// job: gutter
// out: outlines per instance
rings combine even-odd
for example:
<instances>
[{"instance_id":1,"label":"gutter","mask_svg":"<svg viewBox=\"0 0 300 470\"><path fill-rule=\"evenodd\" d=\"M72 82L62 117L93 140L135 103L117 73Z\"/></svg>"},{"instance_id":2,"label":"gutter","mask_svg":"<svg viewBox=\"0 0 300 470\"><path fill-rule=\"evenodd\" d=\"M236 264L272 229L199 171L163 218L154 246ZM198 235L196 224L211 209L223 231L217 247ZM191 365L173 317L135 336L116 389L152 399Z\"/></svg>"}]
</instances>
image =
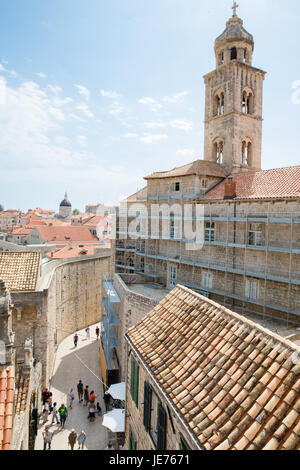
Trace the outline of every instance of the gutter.
<instances>
[{"instance_id":1,"label":"gutter","mask_svg":"<svg viewBox=\"0 0 300 470\"><path fill-rule=\"evenodd\" d=\"M207 450L200 444L198 439L188 425L185 420L178 411L171 400L156 379L153 374L150 368L146 365L144 360L131 341L125 333L125 338L136 355L155 384L160 393L164 398L180 422L198 450Z\"/></svg>"}]
</instances>

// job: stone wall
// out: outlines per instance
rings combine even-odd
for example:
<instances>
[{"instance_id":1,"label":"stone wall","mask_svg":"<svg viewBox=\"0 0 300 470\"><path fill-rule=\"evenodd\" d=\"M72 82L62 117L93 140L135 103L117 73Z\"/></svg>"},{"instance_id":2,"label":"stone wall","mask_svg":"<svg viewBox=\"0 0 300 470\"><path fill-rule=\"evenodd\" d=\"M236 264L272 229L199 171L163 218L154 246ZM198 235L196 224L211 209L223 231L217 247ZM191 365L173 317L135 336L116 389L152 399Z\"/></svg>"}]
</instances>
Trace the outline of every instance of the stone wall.
<instances>
[{"instance_id":1,"label":"stone wall","mask_svg":"<svg viewBox=\"0 0 300 470\"><path fill-rule=\"evenodd\" d=\"M154 382L132 351L128 358L127 376L126 414L125 433L125 449L129 450L129 436L131 431L137 443L137 450L155 450L155 446L151 437L145 428L143 422L144 404L144 382L147 381L152 387L155 393L161 401L162 404L167 414L166 448L165 450L180 450L180 440L182 436L186 442L190 445L191 449L196 449L179 419L175 413L168 405L165 398L158 389ZM139 387L138 408L136 405L131 396L130 390L131 376L131 354L139 365Z\"/></svg>"},{"instance_id":2,"label":"stone wall","mask_svg":"<svg viewBox=\"0 0 300 470\"><path fill-rule=\"evenodd\" d=\"M158 301L157 301L136 293L130 290L130 283L137 283L144 282L144 278L142 276L132 275L121 275L114 274L114 287L120 298L120 304L113 304L120 321L120 324L116 331L119 347L117 350L118 357L120 365L120 379L125 381L126 373L126 344L124 336L125 332L141 320L157 305Z\"/></svg>"},{"instance_id":3,"label":"stone wall","mask_svg":"<svg viewBox=\"0 0 300 470\"><path fill-rule=\"evenodd\" d=\"M32 408L31 399L34 393L35 398L33 407L37 406L41 412L42 371L42 365L39 361L34 367L31 367L30 374L30 380L25 399L26 401L26 406L25 410L20 413L16 413L14 417L13 428L13 433L11 446L11 450L28 450L29 444L29 430L31 415L31 406Z\"/></svg>"},{"instance_id":4,"label":"stone wall","mask_svg":"<svg viewBox=\"0 0 300 470\"><path fill-rule=\"evenodd\" d=\"M32 338L34 345L34 357L43 363L43 385L48 386L53 370L56 347L64 338L87 326L101 321L102 309L102 276L110 274L110 256L106 255L90 257L86 259L78 259L65 261L60 264L53 262L53 272L48 273L47 283L42 290L34 292L19 292L12 293L13 311L13 327L16 334L15 339L15 345L17 349L17 357L22 358L24 341L28 338Z\"/></svg>"}]
</instances>

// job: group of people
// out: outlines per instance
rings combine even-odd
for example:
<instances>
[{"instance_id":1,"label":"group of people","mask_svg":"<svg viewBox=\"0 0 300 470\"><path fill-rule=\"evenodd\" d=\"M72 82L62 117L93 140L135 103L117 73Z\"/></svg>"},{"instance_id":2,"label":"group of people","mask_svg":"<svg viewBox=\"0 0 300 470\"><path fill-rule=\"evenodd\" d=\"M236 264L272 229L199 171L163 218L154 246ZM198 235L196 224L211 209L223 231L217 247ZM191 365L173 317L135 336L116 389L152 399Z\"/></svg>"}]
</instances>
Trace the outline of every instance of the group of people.
<instances>
[{"instance_id":1,"label":"group of people","mask_svg":"<svg viewBox=\"0 0 300 470\"><path fill-rule=\"evenodd\" d=\"M77 383L77 388L79 403L83 402L84 406L88 406L89 413L88 417L91 422L95 421L96 413L97 412L99 417L100 415L101 417L102 411L99 402L96 403L96 399L97 397L93 389L90 393L89 391L89 387L87 384L85 387L80 379L78 385Z\"/></svg>"},{"instance_id":2,"label":"group of people","mask_svg":"<svg viewBox=\"0 0 300 470\"><path fill-rule=\"evenodd\" d=\"M75 333L73 340L74 342L74 346L76 349L78 344L79 338L78 333ZM100 335L100 329L98 325L95 330L96 336L98 342ZM85 330L86 334L86 339L89 340L90 340L90 329L88 326Z\"/></svg>"},{"instance_id":3,"label":"group of people","mask_svg":"<svg viewBox=\"0 0 300 470\"><path fill-rule=\"evenodd\" d=\"M61 428L64 429L65 422L68 414L68 409L63 402L59 408L58 407L57 403L52 401L52 393L46 388L42 393L43 413L42 411L43 423L44 425L48 420L49 414L52 414L52 418L51 425L53 425L55 420L57 424L61 424Z\"/></svg>"}]
</instances>

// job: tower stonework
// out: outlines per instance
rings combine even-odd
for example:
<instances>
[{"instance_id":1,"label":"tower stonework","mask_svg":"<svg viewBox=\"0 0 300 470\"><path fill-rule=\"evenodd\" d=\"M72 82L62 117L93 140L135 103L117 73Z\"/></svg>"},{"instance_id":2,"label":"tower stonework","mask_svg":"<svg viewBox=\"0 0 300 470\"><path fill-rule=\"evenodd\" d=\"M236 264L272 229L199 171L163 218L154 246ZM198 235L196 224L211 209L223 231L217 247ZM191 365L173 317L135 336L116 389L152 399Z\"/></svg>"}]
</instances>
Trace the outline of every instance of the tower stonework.
<instances>
[{"instance_id":1,"label":"tower stonework","mask_svg":"<svg viewBox=\"0 0 300 470\"><path fill-rule=\"evenodd\" d=\"M205 126L204 149L204 160L216 162L223 166L227 174L261 169L262 120L263 83L266 72L252 66L252 58L254 47L253 36L243 28L243 21L236 16L236 5L234 5L234 14L227 23L225 31L215 40L216 69L204 76L206 90L205 103Z\"/></svg>"}]
</instances>

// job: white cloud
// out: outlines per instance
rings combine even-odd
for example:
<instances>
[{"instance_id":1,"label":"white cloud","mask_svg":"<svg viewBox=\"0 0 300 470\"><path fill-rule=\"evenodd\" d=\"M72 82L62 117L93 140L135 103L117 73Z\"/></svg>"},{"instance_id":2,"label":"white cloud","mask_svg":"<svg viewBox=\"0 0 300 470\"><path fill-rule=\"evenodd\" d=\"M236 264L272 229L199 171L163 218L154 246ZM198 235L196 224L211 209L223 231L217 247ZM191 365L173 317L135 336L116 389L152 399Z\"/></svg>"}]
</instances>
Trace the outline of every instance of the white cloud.
<instances>
[{"instance_id":1,"label":"white cloud","mask_svg":"<svg viewBox=\"0 0 300 470\"><path fill-rule=\"evenodd\" d=\"M53 107L50 106L48 109L49 113L56 119L60 121L64 121L65 120L65 116L64 114L60 109Z\"/></svg>"},{"instance_id":2,"label":"white cloud","mask_svg":"<svg viewBox=\"0 0 300 470\"><path fill-rule=\"evenodd\" d=\"M74 85L78 90L79 94L83 96L88 100L90 99L90 91L85 87L81 85Z\"/></svg>"},{"instance_id":3,"label":"white cloud","mask_svg":"<svg viewBox=\"0 0 300 470\"><path fill-rule=\"evenodd\" d=\"M61 130L61 124L65 118L63 113L53 105L53 98L52 94L48 94L40 88L38 84L34 82L23 82L19 87L13 88L9 87L3 78L0 77L0 87L5 97L5 99L0 107L0 153L8 156L8 161L13 162L13 167L22 170L23 167L27 169L31 168L44 167L48 168L59 165L71 166L83 159L83 155L75 149L69 149L65 148L66 141L57 136L57 132Z\"/></svg>"},{"instance_id":4,"label":"white cloud","mask_svg":"<svg viewBox=\"0 0 300 470\"><path fill-rule=\"evenodd\" d=\"M168 126L168 123L163 122L159 121L152 121L154 122L149 122L145 123L145 126L150 129L160 128L164 128Z\"/></svg>"},{"instance_id":5,"label":"white cloud","mask_svg":"<svg viewBox=\"0 0 300 470\"><path fill-rule=\"evenodd\" d=\"M76 141L79 145L84 147L87 146L87 140L86 136L80 135L76 137Z\"/></svg>"},{"instance_id":6,"label":"white cloud","mask_svg":"<svg viewBox=\"0 0 300 470\"><path fill-rule=\"evenodd\" d=\"M62 88L58 86L52 85L49 84L47 88L55 95L57 95L62 92Z\"/></svg>"},{"instance_id":7,"label":"white cloud","mask_svg":"<svg viewBox=\"0 0 300 470\"><path fill-rule=\"evenodd\" d=\"M89 118L93 118L94 116L94 114L92 113L87 105L83 103L84 104L80 104L76 106L76 109L80 110L85 116Z\"/></svg>"},{"instance_id":8,"label":"white cloud","mask_svg":"<svg viewBox=\"0 0 300 470\"><path fill-rule=\"evenodd\" d=\"M84 123L89 122L85 119L84 119L73 113L71 113L70 116L71 117L76 120L82 123Z\"/></svg>"},{"instance_id":9,"label":"white cloud","mask_svg":"<svg viewBox=\"0 0 300 470\"><path fill-rule=\"evenodd\" d=\"M111 91L101 90L100 92L103 97L111 99L116 99L120 96L117 92L113 91Z\"/></svg>"},{"instance_id":10,"label":"white cloud","mask_svg":"<svg viewBox=\"0 0 300 470\"><path fill-rule=\"evenodd\" d=\"M170 103L177 104L181 103L186 96L190 94L191 93L187 91L183 91L183 92L176 94L174 94L169 96L165 96L163 99L164 102Z\"/></svg>"},{"instance_id":11,"label":"white cloud","mask_svg":"<svg viewBox=\"0 0 300 470\"><path fill-rule=\"evenodd\" d=\"M39 77L44 79L48 77L47 76L46 74L42 72L40 72L36 73L37 77L38 75Z\"/></svg>"},{"instance_id":12,"label":"white cloud","mask_svg":"<svg viewBox=\"0 0 300 470\"><path fill-rule=\"evenodd\" d=\"M156 143L163 140L168 139L168 135L164 134L146 134L146 133L141 137L139 138L140 142L147 144L151 144Z\"/></svg>"},{"instance_id":13,"label":"white cloud","mask_svg":"<svg viewBox=\"0 0 300 470\"><path fill-rule=\"evenodd\" d=\"M1 64L0 65L0 72L3 72L8 74L14 78L18 77L19 76L17 72L14 70L9 70L6 68Z\"/></svg>"},{"instance_id":14,"label":"white cloud","mask_svg":"<svg viewBox=\"0 0 300 470\"><path fill-rule=\"evenodd\" d=\"M162 106L158 101L157 101L150 97L144 97L137 101L141 104L148 106L151 111L156 112L163 107Z\"/></svg>"},{"instance_id":15,"label":"white cloud","mask_svg":"<svg viewBox=\"0 0 300 470\"><path fill-rule=\"evenodd\" d=\"M193 123L190 121L184 119L182 120L174 120L170 122L170 126L177 129L185 131L191 131L193 128Z\"/></svg>"},{"instance_id":16,"label":"white cloud","mask_svg":"<svg viewBox=\"0 0 300 470\"><path fill-rule=\"evenodd\" d=\"M128 134L124 134L125 139L126 138L130 138L128 139L133 138L137 138L138 136L137 134L133 133L126 133Z\"/></svg>"},{"instance_id":17,"label":"white cloud","mask_svg":"<svg viewBox=\"0 0 300 470\"><path fill-rule=\"evenodd\" d=\"M116 101L112 104L111 108L109 112L109 114L114 115L118 115L124 112L124 109L121 104L117 101Z\"/></svg>"}]
</instances>

